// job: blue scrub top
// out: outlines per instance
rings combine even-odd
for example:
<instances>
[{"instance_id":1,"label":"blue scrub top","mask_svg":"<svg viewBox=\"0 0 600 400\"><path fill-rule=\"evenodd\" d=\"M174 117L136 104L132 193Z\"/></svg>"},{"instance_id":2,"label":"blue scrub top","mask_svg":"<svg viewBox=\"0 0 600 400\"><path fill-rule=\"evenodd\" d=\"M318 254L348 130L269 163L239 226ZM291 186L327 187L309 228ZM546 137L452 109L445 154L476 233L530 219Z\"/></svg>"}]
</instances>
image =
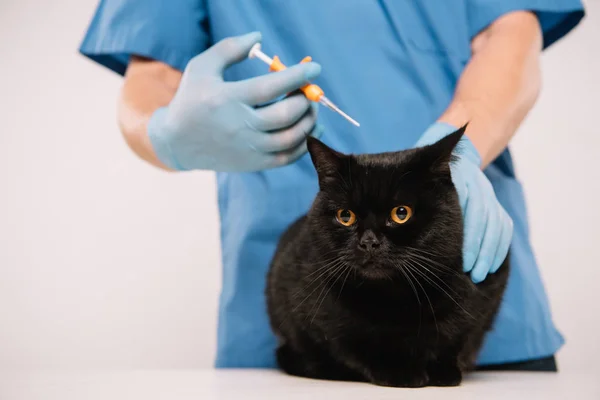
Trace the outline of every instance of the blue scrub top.
<instances>
[{"instance_id":1,"label":"blue scrub top","mask_svg":"<svg viewBox=\"0 0 600 400\"><path fill-rule=\"evenodd\" d=\"M319 120L326 130L322 140L342 152L369 153L410 148L449 104L459 76L471 56L470 41L479 32L503 14L516 10L536 11L544 33L544 47L548 47L575 27L585 14L580 0L383 0L375 1L353 0L179 0L105 0L100 3L79 51L83 54L122 75L132 54L157 59L182 71L190 59L221 39L257 30L263 32L263 49L267 54L278 55L289 66L309 55L323 66L323 72L316 81L333 101L363 124L357 129L329 110L321 109ZM278 239L286 227L309 208L319 186L309 156L289 166L255 173L218 173L218 184L223 262L223 284L219 308L217 367L273 367L276 341L269 326L264 297L265 276ZM485 172L492 183L500 202L515 222L511 258L513 267L506 294L493 330L488 336L479 358L479 365L527 360L554 354L565 341L553 324L547 298L531 246L523 190L515 175L508 148ZM226 71L226 80L239 80L267 73L267 66L256 60L246 60Z\"/></svg>"}]
</instances>

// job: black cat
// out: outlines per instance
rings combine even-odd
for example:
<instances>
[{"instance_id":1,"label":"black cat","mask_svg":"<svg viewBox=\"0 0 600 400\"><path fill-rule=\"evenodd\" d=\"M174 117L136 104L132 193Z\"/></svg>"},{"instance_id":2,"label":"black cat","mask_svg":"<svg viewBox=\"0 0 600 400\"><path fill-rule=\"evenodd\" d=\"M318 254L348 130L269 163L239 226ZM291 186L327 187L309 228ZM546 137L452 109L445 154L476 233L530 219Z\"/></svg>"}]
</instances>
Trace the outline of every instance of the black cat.
<instances>
[{"instance_id":1,"label":"black cat","mask_svg":"<svg viewBox=\"0 0 600 400\"><path fill-rule=\"evenodd\" d=\"M407 387L460 385L463 373L473 368L485 335L490 328L501 302L509 272L508 257L497 272L476 286L462 269L463 228L461 210L450 173L453 151L464 133L464 127L432 145L398 152L355 156L338 153L314 138L308 138L308 148L319 177L320 190L308 214L291 225L281 238L269 272L266 292L271 325L278 339L277 360L280 367L289 374L320 379L364 381L386 386Z\"/></svg>"}]
</instances>

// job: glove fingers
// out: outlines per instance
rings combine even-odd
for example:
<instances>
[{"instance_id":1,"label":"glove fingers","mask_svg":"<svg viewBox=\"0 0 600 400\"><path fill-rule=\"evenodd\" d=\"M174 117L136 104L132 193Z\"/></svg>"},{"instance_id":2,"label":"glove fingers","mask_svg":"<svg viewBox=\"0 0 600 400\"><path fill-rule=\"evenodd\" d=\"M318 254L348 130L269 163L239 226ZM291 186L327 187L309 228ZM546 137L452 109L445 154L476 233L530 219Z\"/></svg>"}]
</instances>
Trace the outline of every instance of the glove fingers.
<instances>
[{"instance_id":1,"label":"glove fingers","mask_svg":"<svg viewBox=\"0 0 600 400\"><path fill-rule=\"evenodd\" d=\"M473 282L478 283L484 280L492 267L495 255L498 249L499 241L501 237L502 231L501 209L494 199L488 199L487 201L493 205L493 208L488 212L485 232L479 253L471 274Z\"/></svg>"},{"instance_id":2,"label":"glove fingers","mask_svg":"<svg viewBox=\"0 0 600 400\"><path fill-rule=\"evenodd\" d=\"M490 271L491 273L495 273L501 266L507 256L511 244L513 232L513 224L512 220L503 208L501 213L502 223L502 230L499 245L497 249L492 267Z\"/></svg>"},{"instance_id":3,"label":"glove fingers","mask_svg":"<svg viewBox=\"0 0 600 400\"><path fill-rule=\"evenodd\" d=\"M459 198L459 203L464 215L467 206L468 194L468 188L466 184L463 176L457 171L451 169L451 177Z\"/></svg>"},{"instance_id":4,"label":"glove fingers","mask_svg":"<svg viewBox=\"0 0 600 400\"><path fill-rule=\"evenodd\" d=\"M465 186L466 195L465 193L466 201L463 209L464 219L464 232L463 255L463 268L464 272L468 272L472 270L478 257L479 252L486 228L486 221L483 217L485 216L485 203L481 197L481 193L477 187L473 188Z\"/></svg>"},{"instance_id":5,"label":"glove fingers","mask_svg":"<svg viewBox=\"0 0 600 400\"><path fill-rule=\"evenodd\" d=\"M257 105L269 102L290 92L297 90L308 83L319 75L321 71L320 65L313 62L298 64L284 70L237 82L232 82L235 97L249 105Z\"/></svg>"},{"instance_id":6,"label":"glove fingers","mask_svg":"<svg viewBox=\"0 0 600 400\"><path fill-rule=\"evenodd\" d=\"M300 144L305 141L307 135L314 131L316 120L316 113L309 107L309 111L295 124L290 127L277 131L268 133L260 132L253 132L253 137L249 139L256 150L266 153L273 153L285 151L289 151L295 148Z\"/></svg>"},{"instance_id":7,"label":"glove fingers","mask_svg":"<svg viewBox=\"0 0 600 400\"><path fill-rule=\"evenodd\" d=\"M261 41L262 36L258 31L244 35L226 38L220 41L192 59L186 69L193 69L196 71L212 74L217 74L222 75L222 72L228 67L247 58L249 52L253 45Z\"/></svg>"},{"instance_id":8,"label":"glove fingers","mask_svg":"<svg viewBox=\"0 0 600 400\"><path fill-rule=\"evenodd\" d=\"M300 158L307 152L307 148L306 141L304 141L295 148L288 151L286 151L268 155L266 159L266 163L265 168L272 168L284 166L290 164L294 162Z\"/></svg>"},{"instance_id":9,"label":"glove fingers","mask_svg":"<svg viewBox=\"0 0 600 400\"><path fill-rule=\"evenodd\" d=\"M302 118L310 108L310 103L302 93L297 93L273 104L255 110L256 120L252 124L255 129L262 131L271 131L278 130L292 126Z\"/></svg>"}]
</instances>

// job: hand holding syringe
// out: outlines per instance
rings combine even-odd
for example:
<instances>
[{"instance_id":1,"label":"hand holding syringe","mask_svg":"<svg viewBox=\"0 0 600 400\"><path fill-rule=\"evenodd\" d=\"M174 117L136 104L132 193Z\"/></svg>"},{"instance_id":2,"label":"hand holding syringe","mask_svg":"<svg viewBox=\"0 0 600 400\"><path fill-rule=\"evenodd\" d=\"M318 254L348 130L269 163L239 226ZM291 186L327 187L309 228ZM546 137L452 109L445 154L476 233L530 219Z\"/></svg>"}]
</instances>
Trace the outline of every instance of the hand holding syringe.
<instances>
[{"instance_id":1,"label":"hand holding syringe","mask_svg":"<svg viewBox=\"0 0 600 400\"><path fill-rule=\"evenodd\" d=\"M309 84L301 88L302 91L308 99L314 102L317 102L338 113L354 125L358 127L360 124L341 110L325 96L323 90L318 86L314 84ZM280 71L286 69L286 66L281 62L277 56L271 58L261 51L261 44L259 42L253 46L248 55L249 58L257 58L269 65L271 71ZM303 63L312 61L311 57L305 57L301 62Z\"/></svg>"}]
</instances>

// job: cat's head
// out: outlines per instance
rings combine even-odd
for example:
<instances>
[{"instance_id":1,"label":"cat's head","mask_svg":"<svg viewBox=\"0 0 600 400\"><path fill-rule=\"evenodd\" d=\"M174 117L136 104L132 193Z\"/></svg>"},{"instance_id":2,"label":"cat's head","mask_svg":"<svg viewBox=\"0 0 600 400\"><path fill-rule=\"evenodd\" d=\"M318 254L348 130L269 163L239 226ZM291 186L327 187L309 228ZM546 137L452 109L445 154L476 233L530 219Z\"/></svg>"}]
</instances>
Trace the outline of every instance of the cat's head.
<instances>
[{"instance_id":1,"label":"cat's head","mask_svg":"<svg viewBox=\"0 0 600 400\"><path fill-rule=\"evenodd\" d=\"M347 155L337 152L315 138L308 138L308 148L319 179L320 190L308 215L309 225L318 240L317 246L327 259L337 256L344 262L354 267L363 277L373 279L384 279L392 274L401 273L407 263L418 269L420 265L433 265L430 260L443 260L444 266L460 271L462 263L462 219L459 201L450 173L450 163L453 159L452 154L464 133L464 127L431 145L403 151L377 154Z\"/></svg>"}]
</instances>

